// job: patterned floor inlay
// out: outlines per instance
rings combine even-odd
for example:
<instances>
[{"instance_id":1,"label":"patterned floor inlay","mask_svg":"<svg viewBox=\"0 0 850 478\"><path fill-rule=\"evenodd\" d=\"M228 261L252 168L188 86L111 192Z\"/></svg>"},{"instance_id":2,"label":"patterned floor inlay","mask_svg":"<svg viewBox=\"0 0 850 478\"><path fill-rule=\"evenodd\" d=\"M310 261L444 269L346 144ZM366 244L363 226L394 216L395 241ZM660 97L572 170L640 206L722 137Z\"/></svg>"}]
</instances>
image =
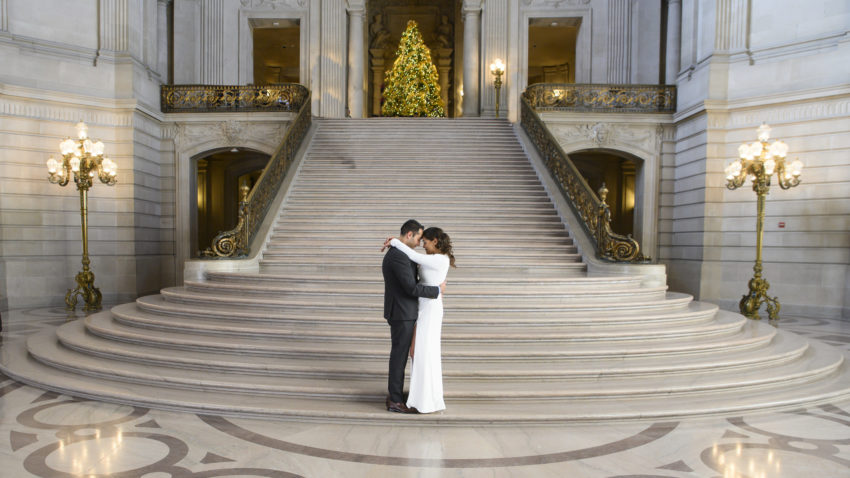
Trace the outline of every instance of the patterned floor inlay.
<instances>
[{"instance_id":1,"label":"patterned floor inlay","mask_svg":"<svg viewBox=\"0 0 850 478\"><path fill-rule=\"evenodd\" d=\"M83 400L19 384L0 374L0 476L53 478L126 477L151 478L259 477L282 478L305 477L438 477L485 478L504 477L675 478L696 477L717 478L850 477L850 402L831 403L786 412L671 421L512 427L425 427L271 421L172 412ZM63 309L35 309L4 314L3 338L22 337L42 327L64 322ZM850 324L824 319L794 318L778 325L811 337L827 337L845 351L850 351Z\"/></svg>"}]
</instances>

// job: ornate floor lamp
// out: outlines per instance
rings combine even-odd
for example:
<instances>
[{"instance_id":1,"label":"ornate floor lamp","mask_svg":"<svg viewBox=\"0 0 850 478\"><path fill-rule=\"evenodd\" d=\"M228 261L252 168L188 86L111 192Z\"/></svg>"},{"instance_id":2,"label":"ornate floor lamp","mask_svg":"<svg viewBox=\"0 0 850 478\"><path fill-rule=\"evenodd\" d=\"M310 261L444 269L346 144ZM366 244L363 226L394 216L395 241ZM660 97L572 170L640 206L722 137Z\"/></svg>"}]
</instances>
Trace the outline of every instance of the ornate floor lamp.
<instances>
[{"instance_id":1,"label":"ornate floor lamp","mask_svg":"<svg viewBox=\"0 0 850 478\"><path fill-rule=\"evenodd\" d=\"M47 165L50 182L62 186L67 186L72 175L80 194L80 206L83 250L82 255L82 270L76 276L77 288L68 290L65 299L68 311L75 310L78 295L82 297L85 303L84 311L95 311L101 309L102 294L94 284L94 274L90 269L90 261L88 253L87 220L87 192L92 186L95 175L104 183L111 186L117 183L117 165L104 155L104 144L100 141L94 142L88 138L87 126L81 120L76 126L78 134L78 140L68 138L60 143L61 161L57 161L52 157L48 158Z\"/></svg>"},{"instance_id":2,"label":"ornate floor lamp","mask_svg":"<svg viewBox=\"0 0 850 478\"><path fill-rule=\"evenodd\" d=\"M491 73L496 77L494 81L495 93L495 115L498 119L499 116L500 96L500 89L502 85L502 80L501 78L505 71L505 66L501 59L497 59L490 66Z\"/></svg>"},{"instance_id":3,"label":"ornate floor lamp","mask_svg":"<svg viewBox=\"0 0 850 478\"><path fill-rule=\"evenodd\" d=\"M762 246L765 200L770 188L771 178L775 172L780 187L785 190L800 184L800 177L803 165L797 158L787 166L785 159L788 151L788 145L781 141L775 141L768 145L771 128L763 123L758 129L758 141L751 144L745 143L738 147L739 157L726 167L727 188L733 190L743 185L747 179L751 179L753 189L757 195L757 234L756 257L753 277L749 282L749 293L743 296L739 304L740 313L752 319L761 319L758 312L762 303L766 303L769 319L773 320L778 319L780 304L777 298L767 296L769 284L762 276Z\"/></svg>"}]
</instances>

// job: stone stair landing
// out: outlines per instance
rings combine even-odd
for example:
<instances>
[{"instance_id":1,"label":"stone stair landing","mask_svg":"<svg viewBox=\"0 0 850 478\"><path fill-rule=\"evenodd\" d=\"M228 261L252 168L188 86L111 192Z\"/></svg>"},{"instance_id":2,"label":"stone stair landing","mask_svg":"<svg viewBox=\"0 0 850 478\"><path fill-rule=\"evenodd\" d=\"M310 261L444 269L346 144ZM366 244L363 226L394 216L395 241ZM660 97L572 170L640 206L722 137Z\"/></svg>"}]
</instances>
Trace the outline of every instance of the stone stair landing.
<instances>
[{"instance_id":1,"label":"stone stair landing","mask_svg":"<svg viewBox=\"0 0 850 478\"><path fill-rule=\"evenodd\" d=\"M38 334L3 349L2 371L27 383L77 396L169 409L298 420L435 424L553 423L589 420L651 419L793 408L850 396L850 376L841 351L658 287L641 287L641 277L592 277L508 122L483 119L373 119L365 120L316 120L317 130L281 210L276 215L256 273L209 272L203 281L191 281ZM444 228L452 237L459 268L450 270L442 343L446 412L405 417L383 411L390 331L382 316L381 243L409 217Z\"/></svg>"}]
</instances>

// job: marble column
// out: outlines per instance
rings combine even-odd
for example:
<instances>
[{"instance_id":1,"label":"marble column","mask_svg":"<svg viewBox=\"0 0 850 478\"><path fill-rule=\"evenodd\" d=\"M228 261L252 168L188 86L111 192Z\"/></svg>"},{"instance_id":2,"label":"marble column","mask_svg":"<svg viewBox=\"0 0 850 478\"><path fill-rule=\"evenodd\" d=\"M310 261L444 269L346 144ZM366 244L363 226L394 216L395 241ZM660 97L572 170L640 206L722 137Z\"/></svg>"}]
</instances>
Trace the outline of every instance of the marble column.
<instances>
[{"instance_id":1,"label":"marble column","mask_svg":"<svg viewBox=\"0 0 850 478\"><path fill-rule=\"evenodd\" d=\"M607 82L614 84L625 84L630 82L631 76L631 0L610 0L608 6L608 66Z\"/></svg>"},{"instance_id":2,"label":"marble column","mask_svg":"<svg viewBox=\"0 0 850 478\"><path fill-rule=\"evenodd\" d=\"M453 50L445 48L436 49L437 55L437 67L442 99L446 116L450 116L449 105L449 77L451 70L451 58Z\"/></svg>"},{"instance_id":3,"label":"marble column","mask_svg":"<svg viewBox=\"0 0 850 478\"><path fill-rule=\"evenodd\" d=\"M381 106L382 92L381 87L384 81L385 63L384 54L385 56L385 50L381 48L379 49L370 49L371 63L371 67L373 80L372 89L373 87L372 101L372 116L381 116Z\"/></svg>"},{"instance_id":4,"label":"marble column","mask_svg":"<svg viewBox=\"0 0 850 478\"><path fill-rule=\"evenodd\" d=\"M158 0L157 5L157 47L156 70L164 84L168 82L168 59L169 55L168 20L168 11L173 0Z\"/></svg>"},{"instance_id":5,"label":"marble column","mask_svg":"<svg viewBox=\"0 0 850 478\"><path fill-rule=\"evenodd\" d=\"M507 117L509 113L509 106L505 100L508 96L508 89L514 87L514 82L508 79L513 71L513 65L509 64L508 47L509 14L511 1L507 0L487 0L483 10L481 34L481 43L482 73L484 77L481 82L483 90L479 92L481 115L495 116L496 95L495 84L495 77L490 70L490 66L496 59L500 59L506 64L505 73L502 77L502 85L499 93L500 115Z\"/></svg>"},{"instance_id":6,"label":"marble column","mask_svg":"<svg viewBox=\"0 0 850 478\"><path fill-rule=\"evenodd\" d=\"M352 118L365 118L363 103L364 99L364 32L363 28L365 9L365 0L348 0L349 27L348 46L348 101L349 113Z\"/></svg>"},{"instance_id":7,"label":"marble column","mask_svg":"<svg viewBox=\"0 0 850 478\"><path fill-rule=\"evenodd\" d=\"M463 5L464 30L463 73L463 115L468 117L479 116L479 107L480 61L479 57L480 45L480 26L481 0L464 0Z\"/></svg>"},{"instance_id":8,"label":"marble column","mask_svg":"<svg viewBox=\"0 0 850 478\"><path fill-rule=\"evenodd\" d=\"M667 25L665 79L665 83L669 85L675 85L680 67L681 45L681 0L668 0Z\"/></svg>"}]
</instances>

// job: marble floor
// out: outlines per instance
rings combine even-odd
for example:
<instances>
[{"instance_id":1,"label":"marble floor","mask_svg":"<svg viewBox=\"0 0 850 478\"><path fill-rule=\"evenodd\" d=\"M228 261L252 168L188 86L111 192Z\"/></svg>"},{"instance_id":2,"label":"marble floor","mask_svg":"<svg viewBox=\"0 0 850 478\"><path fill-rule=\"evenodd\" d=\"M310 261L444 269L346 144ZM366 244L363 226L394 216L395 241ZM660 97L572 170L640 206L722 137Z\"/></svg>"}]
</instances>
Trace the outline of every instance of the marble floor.
<instances>
[{"instance_id":1,"label":"marble floor","mask_svg":"<svg viewBox=\"0 0 850 478\"><path fill-rule=\"evenodd\" d=\"M0 476L5 477L275 477L572 477L641 478L728 477L767 478L790 477L850 477L850 400L786 412L680 420L615 423L585 423L553 426L495 427L409 426L401 415L396 426L267 421L163 411L82 400L22 385L0 375ZM3 312L2 344L67 320L64 311L56 307ZM850 321L784 317L778 326L839 347L850 357Z\"/></svg>"}]
</instances>

